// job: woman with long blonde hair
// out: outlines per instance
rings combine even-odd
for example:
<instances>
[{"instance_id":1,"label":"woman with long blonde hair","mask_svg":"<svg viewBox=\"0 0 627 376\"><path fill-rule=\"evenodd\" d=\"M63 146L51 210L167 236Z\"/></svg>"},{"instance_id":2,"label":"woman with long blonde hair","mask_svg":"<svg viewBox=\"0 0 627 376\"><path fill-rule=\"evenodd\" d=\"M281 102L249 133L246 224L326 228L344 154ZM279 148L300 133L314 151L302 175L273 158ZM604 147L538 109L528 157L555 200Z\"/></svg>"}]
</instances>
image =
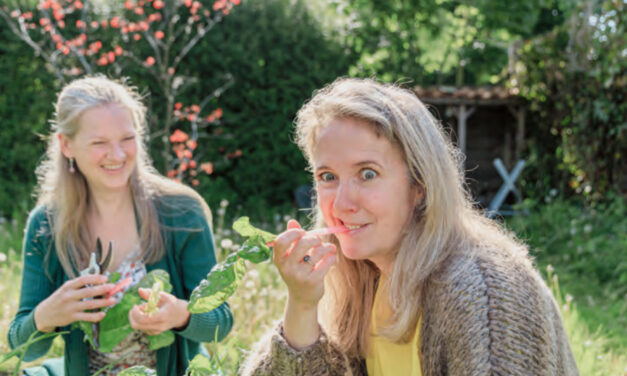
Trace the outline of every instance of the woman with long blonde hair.
<instances>
[{"instance_id":1,"label":"woman with long blonde hair","mask_svg":"<svg viewBox=\"0 0 627 376\"><path fill-rule=\"evenodd\" d=\"M315 93L296 116L296 138L314 174L316 197L316 226L334 234L321 237L306 233L295 220L288 223L286 230L275 239L274 262L289 290L283 320L258 345L242 368L243 375L477 375L501 374L522 375L577 375L577 370L554 298L528 258L526 247L474 208L465 189L458 150L449 141L440 125L413 92L367 79L340 79Z\"/></svg>"},{"instance_id":2,"label":"woman with long blonde hair","mask_svg":"<svg viewBox=\"0 0 627 376\"><path fill-rule=\"evenodd\" d=\"M216 262L210 225L211 215L207 204L195 191L161 176L152 166L144 144L146 137L146 110L136 89L103 76L94 76L76 80L65 86L59 94L46 157L38 168L37 206L30 214L24 241L24 265L19 309L9 328L9 344L13 348L25 343L34 332L70 331L63 338L65 342L65 360L45 361L43 368L51 374L86 375L105 367L112 376L128 366L141 365L156 369L160 375L182 375L192 357L205 350L200 343L224 338L232 326L232 314L227 303L208 313L190 315L186 308L191 291L206 275ZM161 292L157 313L150 315L143 311L143 306L135 306L129 313L129 322L134 331L115 347L112 352L103 353L83 342L83 332L70 326L77 321L100 322L107 314L99 308L114 306L122 295L105 296L112 288L107 276L117 273L132 280L132 287L154 268L168 271L173 288L171 293ZM97 239L113 244L111 261L107 269L97 274L80 273L88 267ZM156 351L150 350L147 336L173 330L176 338L172 344ZM29 348L24 360L32 360L45 355L52 343L51 339L38 342ZM146 299L151 291L140 289L140 295Z\"/></svg>"}]
</instances>

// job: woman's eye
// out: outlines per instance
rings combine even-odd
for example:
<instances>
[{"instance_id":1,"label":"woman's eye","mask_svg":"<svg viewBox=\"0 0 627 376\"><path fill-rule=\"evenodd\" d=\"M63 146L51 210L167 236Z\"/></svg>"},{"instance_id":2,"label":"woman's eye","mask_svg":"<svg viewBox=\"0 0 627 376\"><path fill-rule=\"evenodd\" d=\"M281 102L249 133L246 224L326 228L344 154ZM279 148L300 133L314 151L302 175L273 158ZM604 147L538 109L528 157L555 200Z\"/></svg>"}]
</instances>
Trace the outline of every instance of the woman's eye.
<instances>
[{"instance_id":1,"label":"woman's eye","mask_svg":"<svg viewBox=\"0 0 627 376\"><path fill-rule=\"evenodd\" d=\"M370 169L363 169L361 172L361 176L363 180L369 180L374 179L377 175L378 174L374 171Z\"/></svg>"},{"instance_id":2,"label":"woman's eye","mask_svg":"<svg viewBox=\"0 0 627 376\"><path fill-rule=\"evenodd\" d=\"M135 136L130 136L128 137L127 137L123 140L126 141L130 141L135 139Z\"/></svg>"},{"instance_id":3,"label":"woman's eye","mask_svg":"<svg viewBox=\"0 0 627 376\"><path fill-rule=\"evenodd\" d=\"M324 182L328 182L334 180L334 178L335 178L333 174L329 172L324 172L320 174L319 175L319 179Z\"/></svg>"}]
</instances>

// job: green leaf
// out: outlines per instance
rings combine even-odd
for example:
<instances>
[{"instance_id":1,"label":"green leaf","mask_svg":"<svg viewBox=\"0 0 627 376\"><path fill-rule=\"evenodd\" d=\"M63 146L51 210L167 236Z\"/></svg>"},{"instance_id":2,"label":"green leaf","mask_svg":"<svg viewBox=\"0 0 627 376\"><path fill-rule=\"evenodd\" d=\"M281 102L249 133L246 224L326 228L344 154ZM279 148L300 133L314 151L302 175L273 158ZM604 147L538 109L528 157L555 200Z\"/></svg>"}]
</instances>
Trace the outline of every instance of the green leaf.
<instances>
[{"instance_id":1,"label":"green leaf","mask_svg":"<svg viewBox=\"0 0 627 376\"><path fill-rule=\"evenodd\" d=\"M143 300L139 295L138 288L151 288L158 280L163 286L163 291L171 292L172 286L169 280L169 275L166 271L157 269L150 272L136 285L128 289L124 294L120 302L108 310L104 319L99 322L99 335L98 340L99 344L98 351L105 353L111 352L115 346L121 342L128 334L132 333L134 329L130 325L128 319L128 315L133 306L141 304ZM155 350L162 347L170 345L174 339L174 335L171 331L167 331L156 336L149 336L151 350ZM92 326L90 322L79 322L75 324L85 333L85 340L89 342L93 348L95 348L93 339Z\"/></svg>"},{"instance_id":2,"label":"green leaf","mask_svg":"<svg viewBox=\"0 0 627 376\"><path fill-rule=\"evenodd\" d=\"M157 375L156 371L150 369L143 366L135 366L128 368L117 374L120 376L152 376Z\"/></svg>"},{"instance_id":3,"label":"green leaf","mask_svg":"<svg viewBox=\"0 0 627 376\"><path fill-rule=\"evenodd\" d=\"M112 283L113 284L117 283L120 279L121 278L121 274L118 272L113 272L109 277L108 283Z\"/></svg>"},{"instance_id":4,"label":"green leaf","mask_svg":"<svg viewBox=\"0 0 627 376\"><path fill-rule=\"evenodd\" d=\"M267 260L271 257L272 251L270 247L266 243L259 235L254 235L245 241L238 251L237 253L240 257L245 259L254 263L259 263Z\"/></svg>"},{"instance_id":5,"label":"green leaf","mask_svg":"<svg viewBox=\"0 0 627 376\"><path fill-rule=\"evenodd\" d=\"M158 303L160 299L160 294L163 290L163 282L160 280L156 280L152 287L150 296L149 296L144 312L150 316L154 314L158 311Z\"/></svg>"},{"instance_id":6,"label":"green leaf","mask_svg":"<svg viewBox=\"0 0 627 376\"><path fill-rule=\"evenodd\" d=\"M172 286L170 282L169 275L165 270L156 269L147 274L135 287L134 289L136 292L138 288L146 288L151 289L158 278L163 284L163 291L168 292L168 293L172 291Z\"/></svg>"},{"instance_id":7,"label":"green leaf","mask_svg":"<svg viewBox=\"0 0 627 376\"><path fill-rule=\"evenodd\" d=\"M157 335L153 335L148 337L150 343L149 350L156 350L161 348L166 347L173 343L175 339L175 335L172 331L168 330Z\"/></svg>"},{"instance_id":8,"label":"green leaf","mask_svg":"<svg viewBox=\"0 0 627 376\"><path fill-rule=\"evenodd\" d=\"M186 375L191 376L207 376L220 375L221 373L219 368L208 358L201 354L197 354L192 360L189 364L187 370Z\"/></svg>"},{"instance_id":9,"label":"green leaf","mask_svg":"<svg viewBox=\"0 0 627 376\"><path fill-rule=\"evenodd\" d=\"M238 257L237 253L232 253L221 263L216 265L207 276L192 292L188 306L188 310L191 314L208 312L220 306L236 290L240 280L243 278L246 268L244 260Z\"/></svg>"},{"instance_id":10,"label":"green leaf","mask_svg":"<svg viewBox=\"0 0 627 376\"><path fill-rule=\"evenodd\" d=\"M99 351L105 353L111 352L115 346L123 340L128 334L132 333L134 329L130 325L128 318L129 311L137 304L141 304L143 301L136 291L127 291L120 302L107 311L105 318L99 322Z\"/></svg>"},{"instance_id":11,"label":"green leaf","mask_svg":"<svg viewBox=\"0 0 627 376\"><path fill-rule=\"evenodd\" d=\"M241 217L233 223L233 229L241 235L245 237L252 237L259 236L263 239L264 243L270 242L275 240L276 235L259 229L251 225L248 217Z\"/></svg>"},{"instance_id":12,"label":"green leaf","mask_svg":"<svg viewBox=\"0 0 627 376\"><path fill-rule=\"evenodd\" d=\"M94 347L95 349L95 344L93 342L93 330L92 323L90 322L86 322L80 321L72 324L72 329L78 328L78 329L82 330L85 334L84 340L88 342L89 342L93 349Z\"/></svg>"},{"instance_id":13,"label":"green leaf","mask_svg":"<svg viewBox=\"0 0 627 376\"><path fill-rule=\"evenodd\" d=\"M207 276L192 292L187 310L191 313L203 313L213 310L226 301L235 291L246 270L244 259L257 263L263 262L271 257L272 251L268 243L274 241L276 235L256 228L250 224L248 217L242 217L234 222L233 229L241 235L248 238L237 252L230 254L225 261L215 266Z\"/></svg>"},{"instance_id":14,"label":"green leaf","mask_svg":"<svg viewBox=\"0 0 627 376\"><path fill-rule=\"evenodd\" d=\"M49 338L68 333L67 331L61 332L52 332L43 334L41 332L35 331L31 335L26 342L17 347L11 351L3 355L0 359L0 364L4 363L11 358L15 356L19 356L27 351L30 346L35 343ZM41 334L38 336L37 334Z\"/></svg>"}]
</instances>

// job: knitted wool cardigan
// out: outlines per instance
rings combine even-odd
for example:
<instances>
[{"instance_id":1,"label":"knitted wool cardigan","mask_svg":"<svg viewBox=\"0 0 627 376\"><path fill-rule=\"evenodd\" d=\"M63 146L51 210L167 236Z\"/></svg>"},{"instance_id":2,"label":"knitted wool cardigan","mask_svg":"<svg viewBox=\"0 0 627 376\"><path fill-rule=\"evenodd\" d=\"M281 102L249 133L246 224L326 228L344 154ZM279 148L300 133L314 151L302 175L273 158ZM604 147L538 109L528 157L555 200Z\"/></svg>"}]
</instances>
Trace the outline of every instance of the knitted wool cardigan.
<instances>
[{"instance_id":1,"label":"knitted wool cardigan","mask_svg":"<svg viewBox=\"0 0 627 376\"><path fill-rule=\"evenodd\" d=\"M451 375L579 375L564 329L558 307L548 288L525 254L508 251L498 251L479 249L473 257L453 256L426 283L422 314L420 355L422 376ZM346 356L323 331L317 343L301 351L293 350L281 334L281 324L260 341L242 368L242 375L366 375L363 359Z\"/></svg>"}]
</instances>

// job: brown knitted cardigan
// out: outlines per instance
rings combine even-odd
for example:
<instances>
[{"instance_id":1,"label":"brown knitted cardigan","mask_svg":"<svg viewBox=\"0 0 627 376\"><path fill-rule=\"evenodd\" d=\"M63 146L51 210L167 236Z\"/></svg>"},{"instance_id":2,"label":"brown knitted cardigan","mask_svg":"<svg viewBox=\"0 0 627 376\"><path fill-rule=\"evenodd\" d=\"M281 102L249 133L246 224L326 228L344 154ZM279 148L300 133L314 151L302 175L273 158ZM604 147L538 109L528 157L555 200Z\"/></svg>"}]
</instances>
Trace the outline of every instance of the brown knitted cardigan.
<instances>
[{"instance_id":1,"label":"brown knitted cardigan","mask_svg":"<svg viewBox=\"0 0 627 376\"><path fill-rule=\"evenodd\" d=\"M565 332L558 307L548 288L525 254L507 251L495 251L479 249L473 257L452 256L439 271L432 276L425 286L421 330L420 358L423 376L450 375L579 375ZM280 324L259 342L241 369L243 375L366 375L361 359L347 356L323 333L316 343L301 351L292 349L281 334Z\"/></svg>"}]
</instances>

